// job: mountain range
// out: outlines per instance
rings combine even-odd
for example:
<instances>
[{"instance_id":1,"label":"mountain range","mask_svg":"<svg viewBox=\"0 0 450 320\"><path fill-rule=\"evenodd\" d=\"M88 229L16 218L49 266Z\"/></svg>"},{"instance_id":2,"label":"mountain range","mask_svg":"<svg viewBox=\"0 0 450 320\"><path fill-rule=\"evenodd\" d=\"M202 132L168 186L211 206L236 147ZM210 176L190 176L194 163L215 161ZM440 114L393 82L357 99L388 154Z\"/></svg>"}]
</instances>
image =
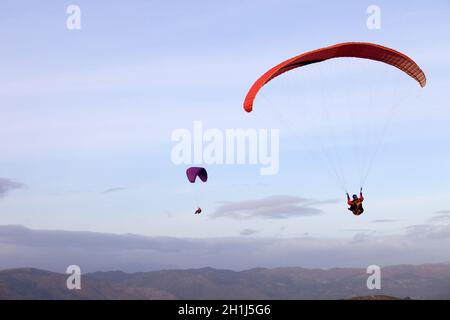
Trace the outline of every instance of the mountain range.
<instances>
[{"instance_id":1,"label":"mountain range","mask_svg":"<svg viewBox=\"0 0 450 320\"><path fill-rule=\"evenodd\" d=\"M66 286L67 275L30 268L12 269L0 271L0 299L151 299L155 300L186 299L206 300L211 299L287 299L360 299L365 297L369 299L395 298L428 299L450 299L450 264L402 265L381 268L381 289L369 290L366 284L367 279L370 275L362 268L309 269L297 267L276 268L272 269L258 268L242 271L221 270L209 268L182 270L168 270L134 273L127 273L119 271L97 272L81 275L81 290L68 290Z\"/></svg>"}]
</instances>

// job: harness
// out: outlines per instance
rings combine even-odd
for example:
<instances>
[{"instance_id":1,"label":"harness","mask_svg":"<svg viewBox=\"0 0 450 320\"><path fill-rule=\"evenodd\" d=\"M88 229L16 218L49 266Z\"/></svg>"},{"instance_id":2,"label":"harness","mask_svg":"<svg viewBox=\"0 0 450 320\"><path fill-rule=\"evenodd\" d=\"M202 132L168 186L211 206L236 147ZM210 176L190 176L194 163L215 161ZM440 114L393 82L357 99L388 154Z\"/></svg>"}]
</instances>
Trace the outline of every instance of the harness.
<instances>
[{"instance_id":1,"label":"harness","mask_svg":"<svg viewBox=\"0 0 450 320\"><path fill-rule=\"evenodd\" d=\"M361 215L364 211L363 207L362 206L362 201L359 199L355 199L357 200L353 200L351 205L349 209L350 210L352 211L354 215Z\"/></svg>"}]
</instances>

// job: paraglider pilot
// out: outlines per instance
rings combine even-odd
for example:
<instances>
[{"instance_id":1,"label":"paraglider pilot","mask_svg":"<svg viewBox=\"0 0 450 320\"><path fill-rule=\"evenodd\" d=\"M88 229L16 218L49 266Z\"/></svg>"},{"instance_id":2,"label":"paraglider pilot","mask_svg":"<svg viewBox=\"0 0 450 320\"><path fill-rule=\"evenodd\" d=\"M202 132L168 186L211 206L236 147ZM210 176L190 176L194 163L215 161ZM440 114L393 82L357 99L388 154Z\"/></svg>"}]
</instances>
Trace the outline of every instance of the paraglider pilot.
<instances>
[{"instance_id":1,"label":"paraglider pilot","mask_svg":"<svg viewBox=\"0 0 450 320\"><path fill-rule=\"evenodd\" d=\"M362 204L362 203L364 200L364 198L362 192L362 187L360 190L360 195L359 199L358 197L355 193L352 197L352 200L350 197L348 193L346 193L347 197L347 203L350 207L347 209L350 210L354 215L358 216L361 215L364 211Z\"/></svg>"}]
</instances>

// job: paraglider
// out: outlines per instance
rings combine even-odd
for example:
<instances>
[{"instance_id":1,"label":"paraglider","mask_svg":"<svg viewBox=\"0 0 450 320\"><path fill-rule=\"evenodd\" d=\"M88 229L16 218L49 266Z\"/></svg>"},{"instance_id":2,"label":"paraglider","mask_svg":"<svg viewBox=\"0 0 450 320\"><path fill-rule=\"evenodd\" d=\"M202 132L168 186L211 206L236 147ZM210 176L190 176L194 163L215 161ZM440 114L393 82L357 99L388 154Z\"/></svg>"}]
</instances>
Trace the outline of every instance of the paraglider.
<instances>
[{"instance_id":1,"label":"paraglider","mask_svg":"<svg viewBox=\"0 0 450 320\"><path fill-rule=\"evenodd\" d=\"M190 183L194 184L195 183L197 178L199 178L203 183L207 182L208 178L208 174L205 168L199 167L191 167L186 170L186 175ZM194 213L196 215L201 214L202 210L197 204L197 208Z\"/></svg>"},{"instance_id":2,"label":"paraglider","mask_svg":"<svg viewBox=\"0 0 450 320\"><path fill-rule=\"evenodd\" d=\"M334 45L304 53L280 63L267 71L255 81L249 90L244 100L243 107L246 112L252 112L256 96L259 92L268 82L284 73L294 69L336 58L357 58L370 60L390 65L400 70L419 83L420 87L425 87L426 83L426 76L422 70L411 58L400 52L377 44L360 42L348 42ZM360 196L354 195L352 201L347 191L347 202L350 206L349 210L359 217L364 211L362 204L364 198L362 194L362 187L366 179L373 160L374 155L368 160L359 159L361 168L359 173L361 181L360 183L361 189ZM341 162L336 160L337 157L332 157L327 154L325 158L330 162L336 161L330 165L342 189L347 190L343 176L338 167ZM340 78L344 83L348 81L344 73ZM329 131L328 133L334 141L335 138ZM328 122L330 117L328 116Z\"/></svg>"},{"instance_id":3,"label":"paraglider","mask_svg":"<svg viewBox=\"0 0 450 320\"><path fill-rule=\"evenodd\" d=\"M202 182L206 182L208 178L208 175L206 169L201 167L191 167L186 170L186 174L189 181L189 182L193 183L197 182L196 181L197 176Z\"/></svg>"},{"instance_id":4,"label":"paraglider","mask_svg":"<svg viewBox=\"0 0 450 320\"><path fill-rule=\"evenodd\" d=\"M256 96L263 86L273 79L286 72L297 68L335 58L359 58L379 61L393 66L406 73L420 84L421 88L426 86L426 76L419 66L411 59L407 56L395 50L377 44L358 42L350 42L335 45L328 47L308 52L287 60L270 69L259 78L252 86L248 92L244 101L244 110L250 113L253 109L253 104Z\"/></svg>"},{"instance_id":5,"label":"paraglider","mask_svg":"<svg viewBox=\"0 0 450 320\"><path fill-rule=\"evenodd\" d=\"M362 205L363 200L364 202L364 197L362 193L362 187L360 190L360 194L359 198L355 193L352 197L352 200L347 192L346 196L347 194L347 203L350 207L347 209L350 210L354 215L358 216L361 215L364 211L364 209Z\"/></svg>"}]
</instances>

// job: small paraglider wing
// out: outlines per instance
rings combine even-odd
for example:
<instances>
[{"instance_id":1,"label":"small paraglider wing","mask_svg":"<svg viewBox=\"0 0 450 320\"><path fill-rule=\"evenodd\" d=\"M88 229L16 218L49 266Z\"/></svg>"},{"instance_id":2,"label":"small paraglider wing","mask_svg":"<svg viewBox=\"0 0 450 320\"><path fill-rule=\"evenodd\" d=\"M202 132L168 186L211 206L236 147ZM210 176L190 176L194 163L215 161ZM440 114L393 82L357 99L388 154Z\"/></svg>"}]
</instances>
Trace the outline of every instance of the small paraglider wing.
<instances>
[{"instance_id":1,"label":"small paraglider wing","mask_svg":"<svg viewBox=\"0 0 450 320\"><path fill-rule=\"evenodd\" d=\"M260 77L252 86L247 94L244 103L244 109L248 112L252 112L254 99L261 88L272 79L286 72L296 68L334 58L340 58L347 57L360 58L378 61L394 66L407 74L414 79L423 87L426 85L426 77L424 73L418 65L414 61L404 54L389 48L370 43L354 42L349 42L335 45L305 53L285 61L272 68Z\"/></svg>"},{"instance_id":2,"label":"small paraglider wing","mask_svg":"<svg viewBox=\"0 0 450 320\"><path fill-rule=\"evenodd\" d=\"M191 183L195 183L197 176L202 182L206 182L208 178L208 175L206 169L201 167L191 167L186 170L186 174L188 179Z\"/></svg>"}]
</instances>

